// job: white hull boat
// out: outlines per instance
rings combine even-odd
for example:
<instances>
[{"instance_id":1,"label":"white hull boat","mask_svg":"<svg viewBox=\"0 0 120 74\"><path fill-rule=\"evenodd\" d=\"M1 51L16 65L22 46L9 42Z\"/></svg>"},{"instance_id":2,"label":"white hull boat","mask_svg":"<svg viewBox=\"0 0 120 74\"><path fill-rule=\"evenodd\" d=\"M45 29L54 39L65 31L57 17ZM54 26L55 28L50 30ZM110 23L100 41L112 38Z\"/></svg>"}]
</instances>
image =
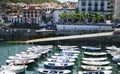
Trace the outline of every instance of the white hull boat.
<instances>
[{"instance_id":1,"label":"white hull boat","mask_svg":"<svg viewBox=\"0 0 120 74\"><path fill-rule=\"evenodd\" d=\"M68 53L55 53L55 56L78 56L80 54Z\"/></svg>"},{"instance_id":2,"label":"white hull boat","mask_svg":"<svg viewBox=\"0 0 120 74\"><path fill-rule=\"evenodd\" d=\"M79 57L77 56L50 56L53 58L64 58L62 59L67 58L65 59L69 58L70 60L70 58L73 59L75 59Z\"/></svg>"},{"instance_id":3,"label":"white hull boat","mask_svg":"<svg viewBox=\"0 0 120 74\"><path fill-rule=\"evenodd\" d=\"M94 56L102 56L108 54L105 52L84 52L84 54Z\"/></svg>"},{"instance_id":4,"label":"white hull boat","mask_svg":"<svg viewBox=\"0 0 120 74\"><path fill-rule=\"evenodd\" d=\"M85 70L93 70L91 71L100 70L111 70L113 68L110 66L94 66L86 65L82 65L81 68Z\"/></svg>"},{"instance_id":5,"label":"white hull boat","mask_svg":"<svg viewBox=\"0 0 120 74\"><path fill-rule=\"evenodd\" d=\"M100 50L102 49L98 47L86 46L82 46L80 47L86 50L97 51L95 50Z\"/></svg>"},{"instance_id":6,"label":"white hull boat","mask_svg":"<svg viewBox=\"0 0 120 74\"><path fill-rule=\"evenodd\" d=\"M36 59L40 57L36 54L31 54L33 53L29 54L16 54L16 56L23 58L27 58Z\"/></svg>"},{"instance_id":7,"label":"white hull boat","mask_svg":"<svg viewBox=\"0 0 120 74\"><path fill-rule=\"evenodd\" d=\"M25 58L22 57L16 56L9 56L8 59L15 60L30 60L34 58L23 57Z\"/></svg>"},{"instance_id":8,"label":"white hull boat","mask_svg":"<svg viewBox=\"0 0 120 74\"><path fill-rule=\"evenodd\" d=\"M63 70L51 69L45 69L39 68L38 71L40 74L70 74L72 72L69 70Z\"/></svg>"},{"instance_id":9,"label":"white hull boat","mask_svg":"<svg viewBox=\"0 0 120 74\"><path fill-rule=\"evenodd\" d=\"M111 62L107 61L82 61L83 64L91 65L98 66L107 65Z\"/></svg>"},{"instance_id":10,"label":"white hull boat","mask_svg":"<svg viewBox=\"0 0 120 74\"><path fill-rule=\"evenodd\" d=\"M102 57L100 58L82 58L82 60L89 61L104 61L108 59L106 57Z\"/></svg>"},{"instance_id":11,"label":"white hull boat","mask_svg":"<svg viewBox=\"0 0 120 74\"><path fill-rule=\"evenodd\" d=\"M34 60L6 60L7 65L8 64L12 63L16 65L17 64L21 65L25 64L29 64L34 62Z\"/></svg>"},{"instance_id":12,"label":"white hull boat","mask_svg":"<svg viewBox=\"0 0 120 74\"><path fill-rule=\"evenodd\" d=\"M78 74L111 74L113 72L110 70L105 70L101 71L79 71Z\"/></svg>"},{"instance_id":13,"label":"white hull boat","mask_svg":"<svg viewBox=\"0 0 120 74\"><path fill-rule=\"evenodd\" d=\"M1 72L0 70L0 74L17 74L15 72L7 70L2 70Z\"/></svg>"},{"instance_id":14,"label":"white hull boat","mask_svg":"<svg viewBox=\"0 0 120 74\"><path fill-rule=\"evenodd\" d=\"M106 49L110 50L114 50L119 49L115 46L108 46L110 47L106 47Z\"/></svg>"},{"instance_id":15,"label":"white hull boat","mask_svg":"<svg viewBox=\"0 0 120 74\"><path fill-rule=\"evenodd\" d=\"M26 65L16 65L10 64L8 65L1 65L1 68L5 68L3 69L8 70L15 72L15 73L19 73L24 72L27 67Z\"/></svg>"},{"instance_id":16,"label":"white hull boat","mask_svg":"<svg viewBox=\"0 0 120 74\"><path fill-rule=\"evenodd\" d=\"M77 50L62 50L63 53L70 53L79 54L81 52Z\"/></svg>"},{"instance_id":17,"label":"white hull boat","mask_svg":"<svg viewBox=\"0 0 120 74\"><path fill-rule=\"evenodd\" d=\"M75 63L71 62L73 63L68 62L70 63L65 63L61 62L63 63L54 62L50 62L46 61L45 63L44 61L44 66L48 68L65 68L63 69L67 68L71 68Z\"/></svg>"},{"instance_id":18,"label":"white hull boat","mask_svg":"<svg viewBox=\"0 0 120 74\"><path fill-rule=\"evenodd\" d=\"M48 58L47 61L52 62L75 62L75 59L60 59Z\"/></svg>"}]
</instances>

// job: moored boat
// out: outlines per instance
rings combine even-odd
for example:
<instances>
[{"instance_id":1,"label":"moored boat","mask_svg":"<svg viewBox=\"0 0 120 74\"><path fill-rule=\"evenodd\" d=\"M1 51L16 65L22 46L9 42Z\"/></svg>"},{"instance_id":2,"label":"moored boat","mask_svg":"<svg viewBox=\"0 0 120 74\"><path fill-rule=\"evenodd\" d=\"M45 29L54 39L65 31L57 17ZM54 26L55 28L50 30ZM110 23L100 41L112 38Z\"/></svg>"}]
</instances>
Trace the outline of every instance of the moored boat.
<instances>
[{"instance_id":1,"label":"moored boat","mask_svg":"<svg viewBox=\"0 0 120 74\"><path fill-rule=\"evenodd\" d=\"M80 47L86 50L93 50L91 51L100 50L102 49L100 47L96 47L88 46L82 46Z\"/></svg>"},{"instance_id":2,"label":"moored boat","mask_svg":"<svg viewBox=\"0 0 120 74\"><path fill-rule=\"evenodd\" d=\"M69 70L63 70L51 69L45 69L39 68L38 71L40 74L70 74L72 72Z\"/></svg>"},{"instance_id":3,"label":"moored boat","mask_svg":"<svg viewBox=\"0 0 120 74\"><path fill-rule=\"evenodd\" d=\"M3 70L1 71L0 69L0 74L17 74L15 72L8 70Z\"/></svg>"},{"instance_id":4,"label":"moored boat","mask_svg":"<svg viewBox=\"0 0 120 74\"><path fill-rule=\"evenodd\" d=\"M93 70L91 71L100 70L111 70L113 68L110 66L94 66L86 65L82 65L81 68L85 70Z\"/></svg>"},{"instance_id":5,"label":"moored boat","mask_svg":"<svg viewBox=\"0 0 120 74\"><path fill-rule=\"evenodd\" d=\"M1 65L1 69L2 67L3 69L12 71L16 73L19 73L24 72L27 67L26 65L16 65L11 64L7 65Z\"/></svg>"},{"instance_id":6,"label":"moored boat","mask_svg":"<svg viewBox=\"0 0 120 74\"><path fill-rule=\"evenodd\" d=\"M100 58L96 57L98 58L82 58L82 60L89 61L104 61L108 59L105 57L98 57Z\"/></svg>"},{"instance_id":7,"label":"moored boat","mask_svg":"<svg viewBox=\"0 0 120 74\"><path fill-rule=\"evenodd\" d=\"M34 62L34 60L6 60L7 65L8 64L12 63L16 65L17 64L18 65L29 64Z\"/></svg>"},{"instance_id":8,"label":"moored boat","mask_svg":"<svg viewBox=\"0 0 120 74\"><path fill-rule=\"evenodd\" d=\"M83 64L91 65L98 66L107 65L111 62L107 61L82 61Z\"/></svg>"},{"instance_id":9,"label":"moored boat","mask_svg":"<svg viewBox=\"0 0 120 74\"><path fill-rule=\"evenodd\" d=\"M63 68L63 69L67 68L71 68L75 63L69 63L71 62L67 63L65 63L61 62L63 63L54 62L50 62L46 61L45 63L44 61L44 66L48 68Z\"/></svg>"},{"instance_id":10,"label":"moored boat","mask_svg":"<svg viewBox=\"0 0 120 74\"><path fill-rule=\"evenodd\" d=\"M94 56L102 56L108 54L105 52L84 52L84 54Z\"/></svg>"},{"instance_id":11,"label":"moored boat","mask_svg":"<svg viewBox=\"0 0 120 74\"><path fill-rule=\"evenodd\" d=\"M113 72L110 70L102 70L98 71L78 71L78 74L111 74Z\"/></svg>"},{"instance_id":12,"label":"moored boat","mask_svg":"<svg viewBox=\"0 0 120 74\"><path fill-rule=\"evenodd\" d=\"M48 58L47 61L52 62L75 62L75 59L60 59Z\"/></svg>"},{"instance_id":13,"label":"moored boat","mask_svg":"<svg viewBox=\"0 0 120 74\"><path fill-rule=\"evenodd\" d=\"M79 56L50 56L53 58L64 58L62 59L66 58L65 59L69 58L70 59L74 59L78 57Z\"/></svg>"}]
</instances>

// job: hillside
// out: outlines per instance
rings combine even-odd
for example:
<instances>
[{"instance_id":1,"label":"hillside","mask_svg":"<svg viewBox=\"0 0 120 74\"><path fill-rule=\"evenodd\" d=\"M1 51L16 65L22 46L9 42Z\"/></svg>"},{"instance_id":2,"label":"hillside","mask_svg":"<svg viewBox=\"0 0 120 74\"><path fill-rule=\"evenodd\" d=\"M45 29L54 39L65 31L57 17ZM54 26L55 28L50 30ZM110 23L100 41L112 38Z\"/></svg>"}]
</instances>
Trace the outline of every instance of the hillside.
<instances>
[{"instance_id":1,"label":"hillside","mask_svg":"<svg viewBox=\"0 0 120 74\"><path fill-rule=\"evenodd\" d=\"M0 2L12 2L16 3L20 2L29 3L27 4L32 3L37 3L35 4L39 3L50 2L48 1L53 2L59 2L56 0L0 0Z\"/></svg>"}]
</instances>

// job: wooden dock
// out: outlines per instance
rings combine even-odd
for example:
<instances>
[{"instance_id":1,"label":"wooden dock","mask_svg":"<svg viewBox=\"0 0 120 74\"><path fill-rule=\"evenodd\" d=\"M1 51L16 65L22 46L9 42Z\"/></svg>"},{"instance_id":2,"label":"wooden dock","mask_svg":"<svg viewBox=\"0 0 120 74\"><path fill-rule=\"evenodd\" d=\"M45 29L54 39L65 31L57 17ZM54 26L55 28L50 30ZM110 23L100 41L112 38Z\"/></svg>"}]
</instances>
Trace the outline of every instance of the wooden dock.
<instances>
[{"instance_id":1,"label":"wooden dock","mask_svg":"<svg viewBox=\"0 0 120 74\"><path fill-rule=\"evenodd\" d=\"M76 35L67 36L55 37L45 38L35 39L24 41L8 41L11 43L30 43L41 42L50 41L61 40L74 39L84 38L97 37L105 36L109 36L113 34L112 32L105 32L101 33L98 33L90 34Z\"/></svg>"}]
</instances>

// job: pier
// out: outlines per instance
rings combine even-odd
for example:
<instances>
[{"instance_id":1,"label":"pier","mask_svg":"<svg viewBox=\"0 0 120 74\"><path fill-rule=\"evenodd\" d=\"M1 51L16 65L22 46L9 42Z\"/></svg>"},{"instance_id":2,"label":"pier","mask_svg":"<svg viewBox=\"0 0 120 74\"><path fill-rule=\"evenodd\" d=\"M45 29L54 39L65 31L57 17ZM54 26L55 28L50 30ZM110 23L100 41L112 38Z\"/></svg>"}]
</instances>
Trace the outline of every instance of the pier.
<instances>
[{"instance_id":1,"label":"pier","mask_svg":"<svg viewBox=\"0 0 120 74\"><path fill-rule=\"evenodd\" d=\"M110 36L114 33L112 32L102 32L104 33L99 33L89 34L77 35L65 36L55 37L45 38L35 39L24 41L8 41L12 43L17 43L15 42L20 43L30 43L41 42L50 41L61 40L74 39L86 38L95 37L99 37L106 36Z\"/></svg>"}]
</instances>

